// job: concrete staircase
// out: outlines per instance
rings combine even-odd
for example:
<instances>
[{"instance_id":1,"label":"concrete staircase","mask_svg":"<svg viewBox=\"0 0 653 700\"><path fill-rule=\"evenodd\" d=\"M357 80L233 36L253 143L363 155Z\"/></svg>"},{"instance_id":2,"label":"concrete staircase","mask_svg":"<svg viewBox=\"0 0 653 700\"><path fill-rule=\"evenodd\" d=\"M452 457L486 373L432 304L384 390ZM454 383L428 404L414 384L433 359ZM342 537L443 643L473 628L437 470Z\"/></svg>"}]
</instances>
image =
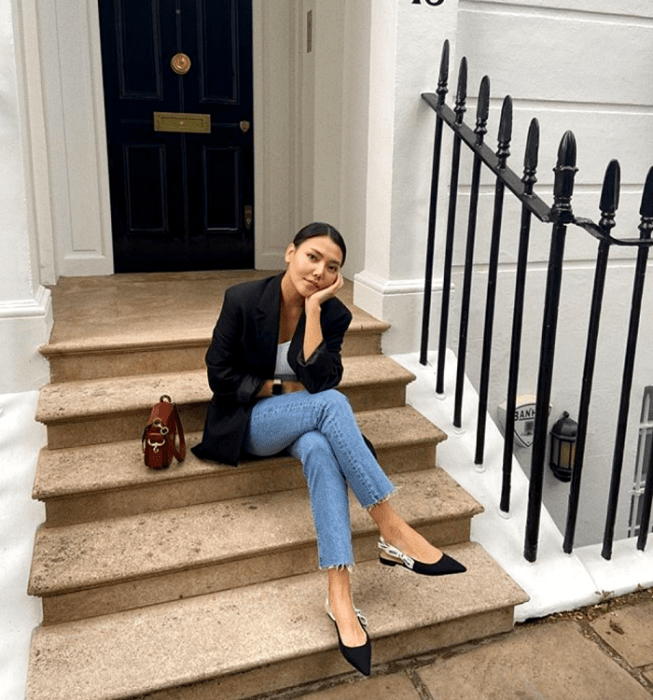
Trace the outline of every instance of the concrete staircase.
<instances>
[{"instance_id":1,"label":"concrete staircase","mask_svg":"<svg viewBox=\"0 0 653 700\"><path fill-rule=\"evenodd\" d=\"M29 591L43 600L44 621L33 637L28 684L28 700L241 699L352 671L338 652L336 634L323 609L326 586L325 574L318 571L312 518L300 466L288 456L242 463L237 469L198 461L190 452L185 462L160 473L144 467L139 438L152 404L165 392L178 403L190 446L198 440L209 392L202 363L219 302L194 336L183 324L167 323L164 339L147 337L135 322L118 324L120 334L95 333L90 316L86 328L66 336L65 291L102 282L63 281L55 298L55 327L50 344L41 350L51 361L53 382L42 390L36 419L48 425L48 446L41 453L33 496L46 504L47 521L36 536ZM471 518L483 509L435 464L436 448L445 435L405 403L405 387L415 377L380 352L381 336L387 326L353 307L354 318L343 348L345 374L340 389L349 397L362 429L376 447L380 461L400 489L393 502L406 519L468 567L467 575L430 579L379 565L373 521L352 502L352 529L358 565L354 573L355 599L369 619L375 665L511 630L514 606L526 600L525 595L469 536ZM173 303L180 295L170 289L182 276L125 276L133 296L142 277L151 288L163 280ZM202 278L216 293L235 280L232 272L218 278ZM148 304L130 299L135 308Z\"/></svg>"}]
</instances>

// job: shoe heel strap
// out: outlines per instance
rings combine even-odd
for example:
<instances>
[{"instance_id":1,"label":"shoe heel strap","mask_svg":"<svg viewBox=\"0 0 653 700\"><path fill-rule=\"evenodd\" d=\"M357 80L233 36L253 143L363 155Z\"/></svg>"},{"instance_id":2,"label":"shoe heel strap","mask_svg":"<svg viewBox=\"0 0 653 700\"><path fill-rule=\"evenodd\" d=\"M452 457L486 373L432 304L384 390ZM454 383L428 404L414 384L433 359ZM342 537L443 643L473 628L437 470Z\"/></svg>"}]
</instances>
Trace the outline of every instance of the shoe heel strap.
<instances>
[{"instance_id":1,"label":"shoe heel strap","mask_svg":"<svg viewBox=\"0 0 653 700\"><path fill-rule=\"evenodd\" d=\"M367 620L365 616L362 611L354 606L352 600L352 606L361 625L366 629L368 624ZM325 602L325 607L326 613L331 620L337 625L333 612L331 608L328 596Z\"/></svg>"},{"instance_id":2,"label":"shoe heel strap","mask_svg":"<svg viewBox=\"0 0 653 700\"><path fill-rule=\"evenodd\" d=\"M378 548L380 549L390 556L404 563L406 567L412 570L416 561L385 541L383 537L380 537L378 543Z\"/></svg>"}]
</instances>

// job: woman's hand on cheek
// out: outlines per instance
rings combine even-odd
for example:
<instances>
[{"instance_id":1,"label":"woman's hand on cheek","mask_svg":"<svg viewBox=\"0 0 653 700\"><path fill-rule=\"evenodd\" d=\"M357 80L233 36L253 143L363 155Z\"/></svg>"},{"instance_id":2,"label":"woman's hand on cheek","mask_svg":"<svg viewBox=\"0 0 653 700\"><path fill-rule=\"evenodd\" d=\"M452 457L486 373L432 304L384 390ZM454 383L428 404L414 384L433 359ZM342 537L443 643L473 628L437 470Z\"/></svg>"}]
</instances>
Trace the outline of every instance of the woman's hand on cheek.
<instances>
[{"instance_id":1,"label":"woman's hand on cheek","mask_svg":"<svg viewBox=\"0 0 653 700\"><path fill-rule=\"evenodd\" d=\"M344 284L344 280L341 272L338 272L336 279L333 284L328 287L317 291L305 300L307 306L315 304L315 305L319 306L329 299L334 297Z\"/></svg>"}]
</instances>

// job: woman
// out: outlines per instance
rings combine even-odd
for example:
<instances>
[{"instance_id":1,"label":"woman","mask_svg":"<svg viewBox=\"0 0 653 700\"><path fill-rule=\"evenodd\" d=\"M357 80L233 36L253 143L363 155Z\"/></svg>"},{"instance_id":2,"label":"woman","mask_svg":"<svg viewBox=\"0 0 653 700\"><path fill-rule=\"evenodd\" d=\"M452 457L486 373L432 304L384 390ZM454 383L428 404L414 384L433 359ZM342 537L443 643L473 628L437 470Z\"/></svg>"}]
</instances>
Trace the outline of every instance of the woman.
<instances>
[{"instance_id":1,"label":"woman","mask_svg":"<svg viewBox=\"0 0 653 700\"><path fill-rule=\"evenodd\" d=\"M342 654L356 669L369 676L371 663L371 646L363 614L352 605L349 570L353 564L347 492L347 483L379 528L380 563L390 566L400 565L424 575L463 573L466 568L438 550L401 519L387 500L394 489L362 437L347 399L335 389L342 377L341 346L352 315L336 296L343 284L341 269L346 257L346 246L337 229L325 223L313 223L301 229L285 252L287 268L283 275L236 285L228 289L206 358L209 382L214 395L208 410L203 441L192 450L200 457L236 465L242 451L258 456L270 456L286 450L301 461L309 490L318 543L319 564L328 574L327 613L335 625Z\"/></svg>"}]
</instances>

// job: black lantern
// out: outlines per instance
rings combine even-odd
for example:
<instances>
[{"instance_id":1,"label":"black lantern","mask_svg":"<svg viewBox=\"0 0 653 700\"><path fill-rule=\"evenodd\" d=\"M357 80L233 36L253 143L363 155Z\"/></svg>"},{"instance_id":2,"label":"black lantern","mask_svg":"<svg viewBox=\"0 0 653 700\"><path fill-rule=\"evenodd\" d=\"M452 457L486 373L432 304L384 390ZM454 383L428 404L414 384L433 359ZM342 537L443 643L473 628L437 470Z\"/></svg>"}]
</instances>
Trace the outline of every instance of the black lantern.
<instances>
[{"instance_id":1,"label":"black lantern","mask_svg":"<svg viewBox=\"0 0 653 700\"><path fill-rule=\"evenodd\" d=\"M578 425L576 421L572 420L566 410L562 416L553 426L550 433L551 441L550 466L556 478L564 482L569 482L571 479L573 466L575 458L575 451Z\"/></svg>"}]
</instances>

